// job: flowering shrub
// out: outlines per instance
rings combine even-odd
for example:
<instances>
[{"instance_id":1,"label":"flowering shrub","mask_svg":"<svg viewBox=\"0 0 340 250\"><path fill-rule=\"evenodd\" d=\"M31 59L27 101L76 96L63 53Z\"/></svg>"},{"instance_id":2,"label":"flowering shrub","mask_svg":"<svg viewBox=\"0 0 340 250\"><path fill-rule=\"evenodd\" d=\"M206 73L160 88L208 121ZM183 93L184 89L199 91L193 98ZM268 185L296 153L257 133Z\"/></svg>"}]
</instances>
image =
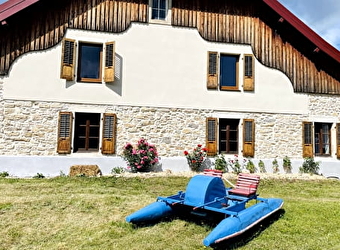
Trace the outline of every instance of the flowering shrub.
<instances>
[{"instance_id":1,"label":"flowering shrub","mask_svg":"<svg viewBox=\"0 0 340 250\"><path fill-rule=\"evenodd\" d=\"M127 143L124 147L123 154L122 158L127 162L128 168L130 168L132 172L143 172L150 171L154 165L154 164L158 163L158 154L155 146L151 144L148 143L145 139L141 138L137 143L136 147L133 147L131 143Z\"/></svg>"},{"instance_id":2,"label":"flowering shrub","mask_svg":"<svg viewBox=\"0 0 340 250\"><path fill-rule=\"evenodd\" d=\"M202 148L202 145L198 144L197 147L194 148L192 153L187 152L189 151L184 151L184 155L185 155L189 166L192 171L196 171L196 172L200 170L204 161L206 157L206 153L207 149L206 148Z\"/></svg>"}]
</instances>

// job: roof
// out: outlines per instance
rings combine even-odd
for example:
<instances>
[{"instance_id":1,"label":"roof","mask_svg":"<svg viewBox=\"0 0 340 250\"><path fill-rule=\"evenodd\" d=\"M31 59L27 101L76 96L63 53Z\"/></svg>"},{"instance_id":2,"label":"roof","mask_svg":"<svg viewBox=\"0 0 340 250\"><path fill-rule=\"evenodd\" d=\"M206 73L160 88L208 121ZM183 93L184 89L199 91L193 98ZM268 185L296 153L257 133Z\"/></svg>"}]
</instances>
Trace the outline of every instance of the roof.
<instances>
[{"instance_id":1,"label":"roof","mask_svg":"<svg viewBox=\"0 0 340 250\"><path fill-rule=\"evenodd\" d=\"M308 39L310 41L315 45L317 50L321 50L340 63L340 51L327 42L316 33L287 9L280 3L276 0L262 0L271 8L286 21L289 23Z\"/></svg>"},{"instance_id":2,"label":"roof","mask_svg":"<svg viewBox=\"0 0 340 250\"><path fill-rule=\"evenodd\" d=\"M0 22L4 21L7 18L13 15L40 0L9 0L0 5Z\"/></svg>"},{"instance_id":3,"label":"roof","mask_svg":"<svg viewBox=\"0 0 340 250\"><path fill-rule=\"evenodd\" d=\"M275 12L282 18L290 24L304 36L315 45L317 51L321 50L322 51L340 63L340 51L331 45L322 38L292 13L276 0L261 0L266 4ZM22 10L31 5L39 1L40 0L8 0L8 1L0 5L0 22Z\"/></svg>"}]
</instances>

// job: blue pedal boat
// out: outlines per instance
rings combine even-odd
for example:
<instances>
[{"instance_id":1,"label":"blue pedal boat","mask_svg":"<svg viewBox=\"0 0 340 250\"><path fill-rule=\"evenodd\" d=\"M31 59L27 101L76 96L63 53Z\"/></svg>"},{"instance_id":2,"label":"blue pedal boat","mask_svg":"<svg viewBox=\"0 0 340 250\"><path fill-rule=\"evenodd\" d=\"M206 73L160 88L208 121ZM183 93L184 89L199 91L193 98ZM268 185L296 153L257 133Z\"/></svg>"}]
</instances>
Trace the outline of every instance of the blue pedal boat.
<instances>
[{"instance_id":1,"label":"blue pedal boat","mask_svg":"<svg viewBox=\"0 0 340 250\"><path fill-rule=\"evenodd\" d=\"M127 222L135 224L140 224L155 221L172 216L182 215L189 213L194 216L203 217L207 219L211 218L218 219L218 224L203 241L204 246L210 246L239 235L251 228L283 207L283 200L278 198L260 198L257 193L260 177L256 175L242 173L238 175L236 186L229 188L225 187L222 177L222 172L210 170L202 174L197 175L191 178L188 184L185 192L180 191L175 195L164 197L158 197L156 201L137 211L126 217Z\"/></svg>"}]
</instances>

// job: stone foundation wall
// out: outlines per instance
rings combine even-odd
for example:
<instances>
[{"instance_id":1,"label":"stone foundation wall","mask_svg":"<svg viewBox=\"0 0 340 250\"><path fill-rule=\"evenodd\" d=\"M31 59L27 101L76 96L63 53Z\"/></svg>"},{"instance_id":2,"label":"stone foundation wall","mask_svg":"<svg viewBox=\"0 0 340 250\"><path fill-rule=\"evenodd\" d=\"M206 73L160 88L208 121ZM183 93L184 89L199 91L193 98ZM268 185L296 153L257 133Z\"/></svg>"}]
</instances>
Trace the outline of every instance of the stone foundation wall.
<instances>
[{"instance_id":1,"label":"stone foundation wall","mask_svg":"<svg viewBox=\"0 0 340 250\"><path fill-rule=\"evenodd\" d=\"M88 105L46 102L2 100L2 85L0 81L0 155L19 155L52 156L58 155L56 151L58 116L59 111L81 112L79 110L101 113L105 112L117 114L117 132L116 143L117 155L121 154L123 146L128 142L135 144L142 136L157 147L160 156L167 157L183 156L183 150L190 150L198 144L205 145L206 127L206 117L214 116L214 112L210 110L205 110L170 108L137 107L123 106ZM285 114L253 113L243 113L241 117L254 119L256 132L255 141L255 159L282 158L287 155L292 158L302 158L302 122L308 120L308 116ZM320 96L310 96L310 109L312 115L330 115L339 119L340 109L340 98ZM224 117L235 117L238 113L226 112Z\"/></svg>"}]
</instances>

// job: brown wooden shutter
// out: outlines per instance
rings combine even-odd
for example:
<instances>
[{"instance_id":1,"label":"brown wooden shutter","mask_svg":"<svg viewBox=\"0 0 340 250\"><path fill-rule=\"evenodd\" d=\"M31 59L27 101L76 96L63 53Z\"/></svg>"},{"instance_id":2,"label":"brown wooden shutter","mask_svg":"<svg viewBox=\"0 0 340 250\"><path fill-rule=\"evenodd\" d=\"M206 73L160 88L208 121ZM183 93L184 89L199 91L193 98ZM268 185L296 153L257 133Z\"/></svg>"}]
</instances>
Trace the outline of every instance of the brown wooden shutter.
<instances>
[{"instance_id":1,"label":"brown wooden shutter","mask_svg":"<svg viewBox=\"0 0 340 250\"><path fill-rule=\"evenodd\" d=\"M71 146L72 128L72 124L73 116L71 112L61 112L59 113L58 132L57 152L61 154L67 154L71 153Z\"/></svg>"},{"instance_id":2,"label":"brown wooden shutter","mask_svg":"<svg viewBox=\"0 0 340 250\"><path fill-rule=\"evenodd\" d=\"M337 123L336 126L336 134L337 146L336 155L337 153L337 158L340 159L340 123Z\"/></svg>"},{"instance_id":3,"label":"brown wooden shutter","mask_svg":"<svg viewBox=\"0 0 340 250\"><path fill-rule=\"evenodd\" d=\"M246 91L254 91L254 67L253 56L251 55L245 55L244 58L244 78L243 89Z\"/></svg>"},{"instance_id":4,"label":"brown wooden shutter","mask_svg":"<svg viewBox=\"0 0 340 250\"><path fill-rule=\"evenodd\" d=\"M303 158L309 157L313 157L313 146L312 139L313 141L312 126L312 122L303 122Z\"/></svg>"},{"instance_id":5,"label":"brown wooden shutter","mask_svg":"<svg viewBox=\"0 0 340 250\"><path fill-rule=\"evenodd\" d=\"M101 147L102 154L114 154L115 152L115 141L116 121L116 115L114 114L105 113L103 117L103 124L102 149Z\"/></svg>"},{"instance_id":6,"label":"brown wooden shutter","mask_svg":"<svg viewBox=\"0 0 340 250\"><path fill-rule=\"evenodd\" d=\"M246 157L254 157L255 147L255 124L253 119L244 119L243 124L243 156Z\"/></svg>"},{"instance_id":7,"label":"brown wooden shutter","mask_svg":"<svg viewBox=\"0 0 340 250\"><path fill-rule=\"evenodd\" d=\"M208 52L208 62L207 86L208 89L217 89L218 85L218 53L216 52Z\"/></svg>"},{"instance_id":8,"label":"brown wooden shutter","mask_svg":"<svg viewBox=\"0 0 340 250\"><path fill-rule=\"evenodd\" d=\"M213 156L217 154L217 118L207 118L206 123L206 141L207 155L209 156Z\"/></svg>"},{"instance_id":9,"label":"brown wooden shutter","mask_svg":"<svg viewBox=\"0 0 340 250\"><path fill-rule=\"evenodd\" d=\"M108 42L107 44L106 42L105 60L104 79L105 82L114 82L115 72L115 42Z\"/></svg>"},{"instance_id":10,"label":"brown wooden shutter","mask_svg":"<svg viewBox=\"0 0 340 250\"><path fill-rule=\"evenodd\" d=\"M75 47L76 45L75 40L68 39L64 39L62 42L62 48L61 67L61 75L60 77L69 81L73 81L74 79L75 58Z\"/></svg>"}]
</instances>

